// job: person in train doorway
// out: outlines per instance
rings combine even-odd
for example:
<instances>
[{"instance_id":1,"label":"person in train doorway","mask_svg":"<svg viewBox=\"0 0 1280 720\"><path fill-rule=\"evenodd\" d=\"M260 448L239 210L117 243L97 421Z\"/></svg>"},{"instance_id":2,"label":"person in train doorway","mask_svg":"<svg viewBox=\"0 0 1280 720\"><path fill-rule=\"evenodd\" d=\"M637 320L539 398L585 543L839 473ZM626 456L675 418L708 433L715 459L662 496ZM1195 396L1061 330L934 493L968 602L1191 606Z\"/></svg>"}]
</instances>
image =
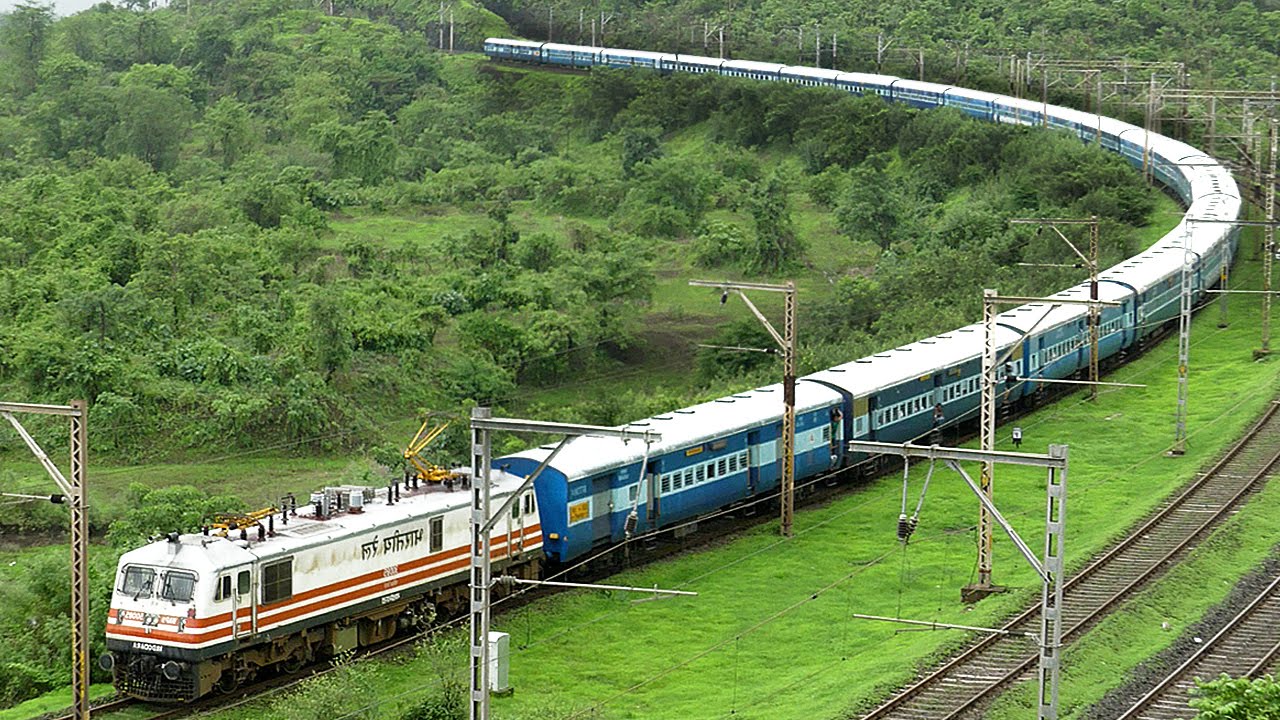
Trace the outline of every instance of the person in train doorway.
<instances>
[{"instance_id":1,"label":"person in train doorway","mask_svg":"<svg viewBox=\"0 0 1280 720\"><path fill-rule=\"evenodd\" d=\"M1015 448L1020 448L1023 436L1022 435L1022 429L1019 427L1014 427L1012 431L1012 441Z\"/></svg>"},{"instance_id":2,"label":"person in train doorway","mask_svg":"<svg viewBox=\"0 0 1280 720\"><path fill-rule=\"evenodd\" d=\"M930 443L936 445L941 444L942 439L941 430L941 426L944 420L944 410L942 404L939 403L934 406L932 417L932 429L930 435Z\"/></svg>"}]
</instances>

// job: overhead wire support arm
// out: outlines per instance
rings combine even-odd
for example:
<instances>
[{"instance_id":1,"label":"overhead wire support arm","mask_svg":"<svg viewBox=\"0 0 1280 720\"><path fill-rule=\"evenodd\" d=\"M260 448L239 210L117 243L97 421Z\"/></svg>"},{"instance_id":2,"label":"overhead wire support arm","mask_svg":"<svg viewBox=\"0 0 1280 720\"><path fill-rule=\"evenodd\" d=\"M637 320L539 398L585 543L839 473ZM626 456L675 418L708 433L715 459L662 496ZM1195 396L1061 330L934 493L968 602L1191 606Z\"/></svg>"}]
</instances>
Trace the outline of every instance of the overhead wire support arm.
<instances>
[{"instance_id":1,"label":"overhead wire support arm","mask_svg":"<svg viewBox=\"0 0 1280 720\"><path fill-rule=\"evenodd\" d=\"M0 402L0 413L15 429L63 494L37 497L56 503L64 502L69 506L70 536L71 634L73 717L77 720L89 720L89 652L88 525L87 500L85 492L87 457L87 404L82 400L74 400L69 406ZM69 418L70 478L61 472L17 418L16 414L32 414L62 416Z\"/></svg>"},{"instance_id":2,"label":"overhead wire support arm","mask_svg":"<svg viewBox=\"0 0 1280 720\"><path fill-rule=\"evenodd\" d=\"M934 621L921 621L858 613L852 613L851 618L896 623L923 627L929 629L952 629L997 635L1026 637L1039 643L1039 636L1032 632L990 628L938 622Z\"/></svg>"},{"instance_id":3,"label":"overhead wire support arm","mask_svg":"<svg viewBox=\"0 0 1280 720\"><path fill-rule=\"evenodd\" d=\"M782 447L780 477L780 535L791 538L793 531L794 497L795 411L796 355L796 288L794 283L774 284L728 281L690 280L689 286L715 288L721 291L721 304L725 304L731 291L741 298L755 317L759 320L783 353L783 398L784 406L781 437ZM744 291L756 291L780 293L784 295L784 331L780 334L773 325L747 296Z\"/></svg>"},{"instance_id":4,"label":"overhead wire support arm","mask_svg":"<svg viewBox=\"0 0 1280 720\"><path fill-rule=\"evenodd\" d=\"M616 585L536 580L504 575L496 580L494 584L510 584L603 590L656 594L678 596L698 596L697 592L679 590Z\"/></svg>"}]
</instances>

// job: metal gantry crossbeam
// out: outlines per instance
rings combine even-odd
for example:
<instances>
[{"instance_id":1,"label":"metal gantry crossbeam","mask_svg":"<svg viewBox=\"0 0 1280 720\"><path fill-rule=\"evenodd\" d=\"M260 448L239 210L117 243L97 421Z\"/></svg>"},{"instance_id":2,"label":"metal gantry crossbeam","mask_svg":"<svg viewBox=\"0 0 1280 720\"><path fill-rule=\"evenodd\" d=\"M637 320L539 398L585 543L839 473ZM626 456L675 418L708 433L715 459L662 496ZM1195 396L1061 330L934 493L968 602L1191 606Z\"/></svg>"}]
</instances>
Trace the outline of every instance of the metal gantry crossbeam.
<instances>
[{"instance_id":1,"label":"metal gantry crossbeam","mask_svg":"<svg viewBox=\"0 0 1280 720\"><path fill-rule=\"evenodd\" d=\"M644 441L647 445L661 440L661 433L647 428L611 427L492 417L490 408L478 407L473 409L470 422L472 443L470 598L469 720L488 720L490 708L489 679L489 636L492 586L491 529L498 518L504 517L513 502L531 487L540 474L573 437L592 436ZM524 481L495 514L490 512L492 433L496 431L520 432L559 435L564 438ZM640 474L642 485L647 473L647 467L641 467ZM671 591L676 595L686 591ZM505 582L518 582L514 578Z\"/></svg>"},{"instance_id":2,"label":"metal gantry crossbeam","mask_svg":"<svg viewBox=\"0 0 1280 720\"><path fill-rule=\"evenodd\" d=\"M794 496L795 481L794 471L796 354L796 287L792 281L782 285L747 282L691 280L689 286L714 288L722 290L721 303L725 303L730 293L737 294L774 340L783 353L783 394L784 408L781 434L782 448L780 483L780 532L783 537L793 536ZM746 295L744 291L759 291L780 293L784 294L784 327L782 333L778 332L765 316Z\"/></svg>"},{"instance_id":3,"label":"metal gantry crossbeam","mask_svg":"<svg viewBox=\"0 0 1280 720\"><path fill-rule=\"evenodd\" d=\"M0 402L0 415L11 424L57 485L62 495L41 496L55 503L65 500L70 510L72 686L74 717L78 720L90 720L89 694L88 633L89 598L87 567L88 537L88 522L85 490L87 455L87 404L82 400L74 400L69 406ZM17 414L32 414L64 416L70 420L70 478L65 477L18 419Z\"/></svg>"},{"instance_id":4,"label":"metal gantry crossbeam","mask_svg":"<svg viewBox=\"0 0 1280 720\"><path fill-rule=\"evenodd\" d=\"M1058 691L1060 679L1061 659L1063 571L1068 453L1067 445L1050 445L1048 454L1041 454L920 445L908 443L898 444L850 440L846 445L848 452L896 455L908 460L913 458L943 461L962 478L984 507L1009 536L1019 551L1042 580L1042 598L1038 642L1040 650L1038 720L1056 720L1058 712ZM997 509L986 490L973 481L958 463L963 461L978 461L984 467L996 463L1041 467L1047 470L1044 552L1039 560ZM926 626L931 623L874 616L854 615L867 619L896 621ZM953 627L1002 635L1008 631L960 626Z\"/></svg>"}]
</instances>

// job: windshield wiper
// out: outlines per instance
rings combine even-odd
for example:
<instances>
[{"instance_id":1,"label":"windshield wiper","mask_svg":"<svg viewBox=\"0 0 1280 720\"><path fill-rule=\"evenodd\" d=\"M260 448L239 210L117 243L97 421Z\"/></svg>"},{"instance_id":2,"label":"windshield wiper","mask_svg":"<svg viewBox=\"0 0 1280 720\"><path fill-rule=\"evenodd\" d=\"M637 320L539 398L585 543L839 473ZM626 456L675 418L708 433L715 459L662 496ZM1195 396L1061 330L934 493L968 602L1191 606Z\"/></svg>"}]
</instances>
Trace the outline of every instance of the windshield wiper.
<instances>
[{"instance_id":1,"label":"windshield wiper","mask_svg":"<svg viewBox=\"0 0 1280 720\"><path fill-rule=\"evenodd\" d=\"M153 579L148 579L139 589L134 595L132 599L136 601L145 592L149 592L152 587L153 583Z\"/></svg>"}]
</instances>

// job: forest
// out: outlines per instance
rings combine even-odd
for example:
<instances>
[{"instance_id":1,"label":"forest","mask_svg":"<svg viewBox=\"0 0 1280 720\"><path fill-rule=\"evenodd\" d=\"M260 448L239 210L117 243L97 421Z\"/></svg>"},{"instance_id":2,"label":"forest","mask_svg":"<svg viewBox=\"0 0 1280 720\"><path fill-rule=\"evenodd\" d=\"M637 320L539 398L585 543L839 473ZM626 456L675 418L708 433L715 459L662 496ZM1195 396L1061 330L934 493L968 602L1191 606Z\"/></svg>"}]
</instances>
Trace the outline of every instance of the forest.
<instances>
[{"instance_id":1,"label":"forest","mask_svg":"<svg viewBox=\"0 0 1280 720\"><path fill-rule=\"evenodd\" d=\"M404 421L430 411L461 414L477 402L549 418L613 424L777 378L771 357L696 350L696 342L751 346L767 342L754 322L709 314L716 301L683 288L695 276L798 280L803 306L801 372L811 371L973 321L983 283L1016 292L1078 280L1071 270L1022 268L1018 263L1061 262L1070 251L1053 238L1007 225L1012 216L1100 215L1108 264L1131 254L1173 221L1173 204L1122 161L1068 137L973 121L951 111L919 113L872 98L710 77L663 77L638 73L547 74L434 50L426 27L434 9L371 4L318 7L289 0L233 0L158 8L104 4L63 19L40 5L21 5L0 23L0 194L0 395L38 403L87 398L95 463L124 465L262 448L396 461ZM0 633L17 640L0 645L0 702L11 703L68 681L56 648L65 647L65 558L51 553L6 575ZM107 546L95 555L97 644L116 554L149 536L245 501L212 488L134 486L95 511L94 526ZM27 530L59 527L63 517L47 506L16 506L5 524ZM509 32L493 13L463 5L464 37ZM26 451L15 436L4 435L0 452L15 458ZM462 456L462 426L440 458Z\"/></svg>"}]
</instances>

